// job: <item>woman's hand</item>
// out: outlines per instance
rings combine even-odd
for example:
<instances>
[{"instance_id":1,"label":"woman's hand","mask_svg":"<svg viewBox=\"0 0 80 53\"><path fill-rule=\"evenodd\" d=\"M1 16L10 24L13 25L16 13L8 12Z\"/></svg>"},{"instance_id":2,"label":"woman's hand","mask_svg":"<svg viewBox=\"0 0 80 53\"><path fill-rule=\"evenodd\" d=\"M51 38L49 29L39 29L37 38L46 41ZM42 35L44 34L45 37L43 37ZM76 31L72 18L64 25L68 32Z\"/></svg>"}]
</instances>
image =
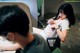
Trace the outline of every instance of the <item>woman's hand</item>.
<instances>
[{"instance_id":1,"label":"woman's hand","mask_svg":"<svg viewBox=\"0 0 80 53\"><path fill-rule=\"evenodd\" d=\"M53 28L57 29L58 27L58 25L57 24L53 24L52 26L51 24L51 28Z\"/></svg>"},{"instance_id":2,"label":"woman's hand","mask_svg":"<svg viewBox=\"0 0 80 53\"><path fill-rule=\"evenodd\" d=\"M47 23L52 25L53 23L54 25L54 21L51 17L51 19L49 19Z\"/></svg>"}]
</instances>

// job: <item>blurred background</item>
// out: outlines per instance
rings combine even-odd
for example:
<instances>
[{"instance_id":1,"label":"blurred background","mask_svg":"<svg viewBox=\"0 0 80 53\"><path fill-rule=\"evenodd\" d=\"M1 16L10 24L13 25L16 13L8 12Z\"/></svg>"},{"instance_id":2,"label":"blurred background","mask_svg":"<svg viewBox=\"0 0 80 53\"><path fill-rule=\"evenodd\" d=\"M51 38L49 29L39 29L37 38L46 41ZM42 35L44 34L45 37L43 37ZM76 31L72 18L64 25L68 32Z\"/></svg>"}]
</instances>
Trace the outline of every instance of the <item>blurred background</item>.
<instances>
[{"instance_id":1,"label":"blurred background","mask_svg":"<svg viewBox=\"0 0 80 53\"><path fill-rule=\"evenodd\" d=\"M28 5L30 9L31 14L33 17L34 22L33 20L32 23L35 28L36 27L41 28L41 29L45 28L45 27L47 24L47 20L50 19L50 18L55 16L60 5L66 2L71 4L73 8L76 20L76 24L73 26L70 27L72 28L68 31L68 35L67 38L64 43L61 43L61 48L59 49L61 49L63 53L80 53L80 0L0 0L0 2L22 2Z\"/></svg>"}]
</instances>

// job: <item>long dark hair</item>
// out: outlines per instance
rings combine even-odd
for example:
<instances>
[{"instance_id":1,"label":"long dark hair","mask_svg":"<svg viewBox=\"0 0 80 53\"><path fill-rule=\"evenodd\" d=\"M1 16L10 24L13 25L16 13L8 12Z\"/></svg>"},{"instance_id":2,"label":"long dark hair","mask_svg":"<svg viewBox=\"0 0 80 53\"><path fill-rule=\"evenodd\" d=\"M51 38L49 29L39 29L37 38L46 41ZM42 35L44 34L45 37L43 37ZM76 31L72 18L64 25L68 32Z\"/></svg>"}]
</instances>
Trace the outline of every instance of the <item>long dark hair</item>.
<instances>
[{"instance_id":1,"label":"long dark hair","mask_svg":"<svg viewBox=\"0 0 80 53\"><path fill-rule=\"evenodd\" d=\"M63 11L66 16L67 14L67 17L66 17L69 21L69 26L76 24L75 23L75 18L73 10L72 5L68 3L65 3L63 4L59 7L58 12L55 18L55 19L59 19L57 18L59 13L62 11Z\"/></svg>"}]
</instances>

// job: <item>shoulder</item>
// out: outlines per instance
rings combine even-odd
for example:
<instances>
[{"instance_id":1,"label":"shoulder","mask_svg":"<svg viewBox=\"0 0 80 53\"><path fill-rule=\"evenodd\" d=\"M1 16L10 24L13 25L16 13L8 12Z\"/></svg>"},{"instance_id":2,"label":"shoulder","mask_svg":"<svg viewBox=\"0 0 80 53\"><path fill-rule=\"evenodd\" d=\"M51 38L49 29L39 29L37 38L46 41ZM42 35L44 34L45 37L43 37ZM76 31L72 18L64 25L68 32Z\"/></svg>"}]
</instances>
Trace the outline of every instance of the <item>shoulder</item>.
<instances>
[{"instance_id":1,"label":"shoulder","mask_svg":"<svg viewBox=\"0 0 80 53\"><path fill-rule=\"evenodd\" d=\"M46 45L47 44L43 37L41 35L34 33L33 34L34 38L36 39L39 44L40 45L44 45L45 44Z\"/></svg>"},{"instance_id":2,"label":"shoulder","mask_svg":"<svg viewBox=\"0 0 80 53\"><path fill-rule=\"evenodd\" d=\"M36 42L37 44L33 46L35 47L31 50L34 50L35 53L48 53L46 52L50 53L50 50L48 46L46 41L45 41L41 35L33 33L33 35L37 41ZM37 50L36 51L36 49L37 49Z\"/></svg>"},{"instance_id":3,"label":"shoulder","mask_svg":"<svg viewBox=\"0 0 80 53\"><path fill-rule=\"evenodd\" d=\"M66 30L69 29L69 23L68 19L64 19L64 21L63 19L60 25L62 29L62 30Z\"/></svg>"},{"instance_id":4,"label":"shoulder","mask_svg":"<svg viewBox=\"0 0 80 53\"><path fill-rule=\"evenodd\" d=\"M40 39L38 40L43 40L44 42L44 38L40 35L36 33L33 33L33 35L34 37Z\"/></svg>"},{"instance_id":5,"label":"shoulder","mask_svg":"<svg viewBox=\"0 0 80 53\"><path fill-rule=\"evenodd\" d=\"M69 23L68 19L65 19L61 21L61 24L69 25Z\"/></svg>"}]
</instances>

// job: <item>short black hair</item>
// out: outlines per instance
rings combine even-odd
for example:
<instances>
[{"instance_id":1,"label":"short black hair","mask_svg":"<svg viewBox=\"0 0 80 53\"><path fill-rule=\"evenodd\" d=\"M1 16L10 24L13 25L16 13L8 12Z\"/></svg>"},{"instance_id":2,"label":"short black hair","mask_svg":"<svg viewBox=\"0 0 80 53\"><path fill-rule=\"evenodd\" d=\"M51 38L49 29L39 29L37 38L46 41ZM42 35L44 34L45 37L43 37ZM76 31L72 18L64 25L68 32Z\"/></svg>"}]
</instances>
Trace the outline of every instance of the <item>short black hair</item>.
<instances>
[{"instance_id":1,"label":"short black hair","mask_svg":"<svg viewBox=\"0 0 80 53\"><path fill-rule=\"evenodd\" d=\"M16 32L24 36L26 36L29 31L29 20L28 15L23 11L24 10L19 7L20 6L14 5L10 5L6 6L0 7L0 34L4 34L3 35L8 32Z\"/></svg>"},{"instance_id":2,"label":"short black hair","mask_svg":"<svg viewBox=\"0 0 80 53\"><path fill-rule=\"evenodd\" d=\"M63 4L59 7L57 15L55 19L57 19L58 15L62 10L66 16L67 14L67 17L66 17L69 21L69 26L76 24L75 23L75 16L73 10L72 5L68 3L65 3Z\"/></svg>"}]
</instances>

